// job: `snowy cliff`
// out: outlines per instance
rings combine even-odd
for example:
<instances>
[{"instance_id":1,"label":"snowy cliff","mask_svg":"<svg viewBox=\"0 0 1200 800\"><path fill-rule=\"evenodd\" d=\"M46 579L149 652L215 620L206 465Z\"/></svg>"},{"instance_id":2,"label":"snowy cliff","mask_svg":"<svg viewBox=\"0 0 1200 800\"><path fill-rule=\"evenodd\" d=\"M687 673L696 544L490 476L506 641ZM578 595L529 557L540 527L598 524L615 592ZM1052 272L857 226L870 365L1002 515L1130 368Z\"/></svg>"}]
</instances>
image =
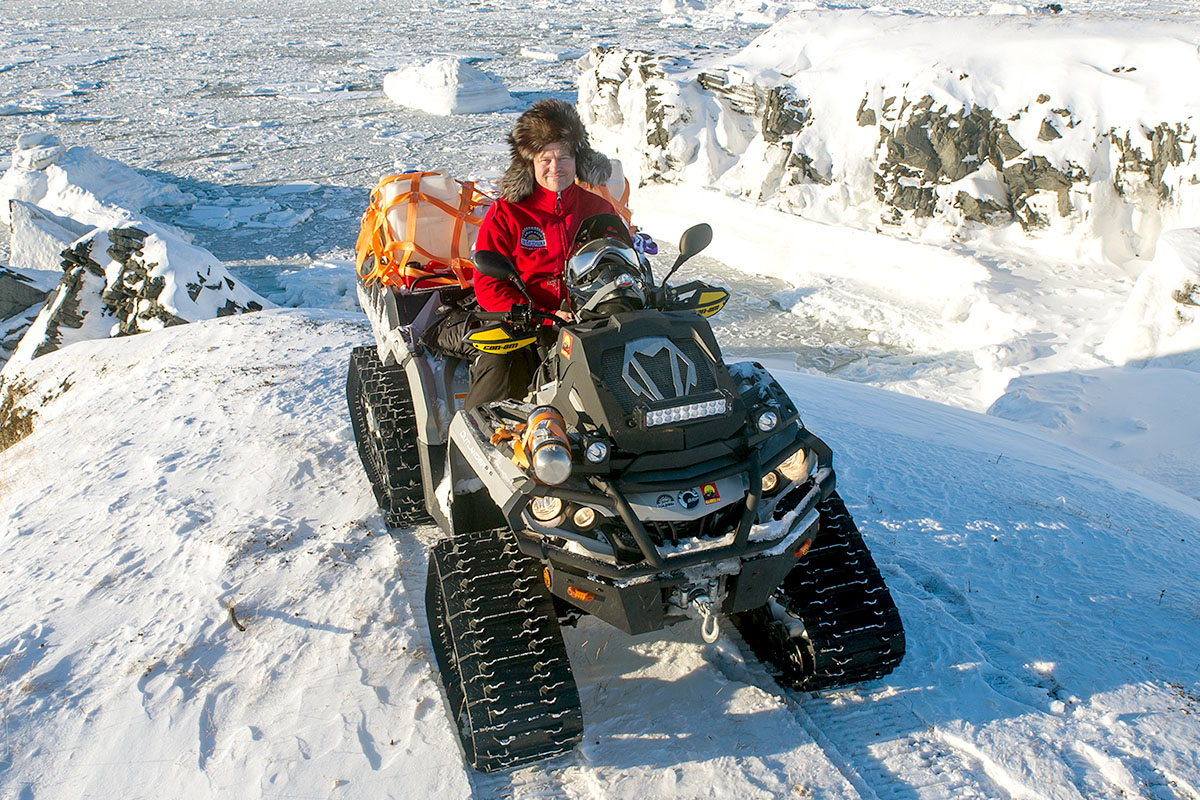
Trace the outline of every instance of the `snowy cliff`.
<instances>
[{"instance_id":1,"label":"snowy cliff","mask_svg":"<svg viewBox=\"0 0 1200 800\"><path fill-rule=\"evenodd\" d=\"M1200 103L1192 87L1200 83L1199 33L1185 23L1117 21L1080 16L1010 16L940 17L875 10L794 12L732 57L595 48L584 60L579 102L589 124L604 133L603 142L640 172L640 180L697 183L813 218L916 232L932 224L959 230L1014 223L1029 234L1045 231L1090 237L1111 261L1151 256L1158 233L1200 215L1200 158L1196 146Z\"/></svg>"}]
</instances>

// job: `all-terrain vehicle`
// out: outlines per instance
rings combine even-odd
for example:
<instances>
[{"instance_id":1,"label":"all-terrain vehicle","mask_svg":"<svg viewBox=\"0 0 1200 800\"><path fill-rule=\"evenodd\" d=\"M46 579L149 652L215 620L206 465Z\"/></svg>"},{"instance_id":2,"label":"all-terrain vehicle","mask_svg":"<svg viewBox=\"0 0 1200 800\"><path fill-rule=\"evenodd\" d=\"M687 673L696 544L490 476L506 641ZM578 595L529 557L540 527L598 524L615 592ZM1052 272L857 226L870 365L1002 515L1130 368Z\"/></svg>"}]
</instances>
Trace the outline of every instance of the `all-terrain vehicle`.
<instances>
[{"instance_id":1,"label":"all-terrain vehicle","mask_svg":"<svg viewBox=\"0 0 1200 800\"><path fill-rule=\"evenodd\" d=\"M565 272L574 324L555 327L529 303L499 315L474 312L470 289L443 286L402 291L361 282L357 290L377 343L353 350L346 384L350 413L360 455L381 510L392 527L435 521L446 534L430 552L426 601L431 637L450 708L470 764L485 772L565 752L583 736L581 705L559 626L587 613L630 634L647 633L689 618L700 620L704 640L716 640L722 614L781 685L807 691L878 678L893 670L905 653L901 620L883 580L836 490L831 449L804 426L792 399L764 368L752 362L726 364L707 320L727 302L729 292L696 280L674 288L667 281L681 264L708 246L712 229L702 224L683 234L674 266L658 281L618 217L604 214L584 222ZM528 397L461 411L472 348L492 353L538 347L540 366ZM474 269L525 290L514 268L497 253L479 252Z\"/></svg>"}]
</instances>

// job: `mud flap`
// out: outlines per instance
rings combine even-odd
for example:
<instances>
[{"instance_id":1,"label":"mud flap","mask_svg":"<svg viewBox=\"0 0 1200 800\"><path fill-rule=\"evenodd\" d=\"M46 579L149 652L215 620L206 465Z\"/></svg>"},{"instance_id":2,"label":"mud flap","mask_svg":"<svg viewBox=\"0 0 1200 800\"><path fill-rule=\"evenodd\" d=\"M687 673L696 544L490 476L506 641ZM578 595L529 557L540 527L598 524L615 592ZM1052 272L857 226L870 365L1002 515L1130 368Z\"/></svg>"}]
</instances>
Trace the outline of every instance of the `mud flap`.
<instances>
[{"instance_id":1,"label":"mud flap","mask_svg":"<svg viewBox=\"0 0 1200 800\"><path fill-rule=\"evenodd\" d=\"M451 439L447 446L450 474L450 490L452 494L450 505L449 530L457 534L468 533L509 527L501 510L494 502L481 479L475 473L455 442Z\"/></svg>"}]
</instances>

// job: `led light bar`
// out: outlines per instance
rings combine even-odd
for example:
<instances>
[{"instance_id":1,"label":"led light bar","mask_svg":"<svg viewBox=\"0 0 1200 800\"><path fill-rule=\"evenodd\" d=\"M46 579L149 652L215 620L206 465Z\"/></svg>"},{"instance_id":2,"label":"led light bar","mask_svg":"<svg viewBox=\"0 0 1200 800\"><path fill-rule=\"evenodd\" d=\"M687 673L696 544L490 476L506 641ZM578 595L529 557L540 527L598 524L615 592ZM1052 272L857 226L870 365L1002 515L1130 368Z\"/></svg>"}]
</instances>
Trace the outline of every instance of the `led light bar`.
<instances>
[{"instance_id":1,"label":"led light bar","mask_svg":"<svg viewBox=\"0 0 1200 800\"><path fill-rule=\"evenodd\" d=\"M723 397L718 399L659 409L646 412L645 423L647 428L667 425L726 414L728 410L728 401Z\"/></svg>"}]
</instances>

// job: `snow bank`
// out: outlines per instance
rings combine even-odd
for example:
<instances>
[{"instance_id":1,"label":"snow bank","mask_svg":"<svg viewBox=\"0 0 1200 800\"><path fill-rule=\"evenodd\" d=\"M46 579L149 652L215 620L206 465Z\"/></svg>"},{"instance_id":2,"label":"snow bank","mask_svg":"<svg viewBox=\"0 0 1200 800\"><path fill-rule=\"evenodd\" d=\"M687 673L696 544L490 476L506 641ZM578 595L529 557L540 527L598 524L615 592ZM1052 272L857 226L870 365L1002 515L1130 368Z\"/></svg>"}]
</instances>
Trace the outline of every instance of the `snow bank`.
<instances>
[{"instance_id":1,"label":"snow bank","mask_svg":"<svg viewBox=\"0 0 1200 800\"><path fill-rule=\"evenodd\" d=\"M1077 235L1116 262L1151 253L1160 230L1185 224L1200 215L1200 159L1194 138L1200 126L1200 99L1190 88L1200 83L1199 33L1186 22L1129 21L1080 16L1012 16L940 17L875 9L793 12L733 57L596 49L587 57L579 94L583 114L599 144L626 162L644 181L663 180L705 186L826 221L916 233L933 224L963 234L983 226L1016 224L1031 235Z\"/></svg>"},{"instance_id":2,"label":"snow bank","mask_svg":"<svg viewBox=\"0 0 1200 800\"><path fill-rule=\"evenodd\" d=\"M23 554L6 576L6 621L0 627L0 691L6 734L0 760L0 792L7 795L145 797L163 787L190 797L293 795L391 797L400 785L413 797L467 797L470 791L418 620L423 617L421 592L406 590L397 572L397 546L381 524L355 451L345 412L343 381L350 348L370 337L362 318L312 311L241 315L123 339L86 342L37 359L24 373L37 414L33 433L0 458L0 545ZM48 489L38 500L15 485ZM33 592L7 580L19 572Z\"/></svg>"},{"instance_id":3,"label":"snow bank","mask_svg":"<svg viewBox=\"0 0 1200 800\"><path fill-rule=\"evenodd\" d=\"M399 105L442 116L493 112L512 105L513 99L500 79L469 64L458 58L434 58L393 71L385 76L383 86L385 94L394 102Z\"/></svg>"},{"instance_id":4,"label":"snow bank","mask_svg":"<svg viewBox=\"0 0 1200 800\"><path fill-rule=\"evenodd\" d=\"M147 205L180 204L195 200L174 187L147 179L120 163L99 157L88 148L64 148L55 136L36 134L19 137L10 168L0 178L0 197L10 229L13 258L23 267L42 270L62 268L61 282L27 330L5 367L6 375L36 357L76 341L143 332L177 324L266 307L271 304L234 279L210 252L189 243L180 230L149 220L139 209Z\"/></svg>"},{"instance_id":5,"label":"snow bank","mask_svg":"<svg viewBox=\"0 0 1200 800\"><path fill-rule=\"evenodd\" d=\"M1153 262L1140 275L1117 322L1100 348L1100 353L1118 364L1158 358L1181 364L1188 363L1200 366L1200 228L1170 230L1160 237Z\"/></svg>"}]
</instances>

